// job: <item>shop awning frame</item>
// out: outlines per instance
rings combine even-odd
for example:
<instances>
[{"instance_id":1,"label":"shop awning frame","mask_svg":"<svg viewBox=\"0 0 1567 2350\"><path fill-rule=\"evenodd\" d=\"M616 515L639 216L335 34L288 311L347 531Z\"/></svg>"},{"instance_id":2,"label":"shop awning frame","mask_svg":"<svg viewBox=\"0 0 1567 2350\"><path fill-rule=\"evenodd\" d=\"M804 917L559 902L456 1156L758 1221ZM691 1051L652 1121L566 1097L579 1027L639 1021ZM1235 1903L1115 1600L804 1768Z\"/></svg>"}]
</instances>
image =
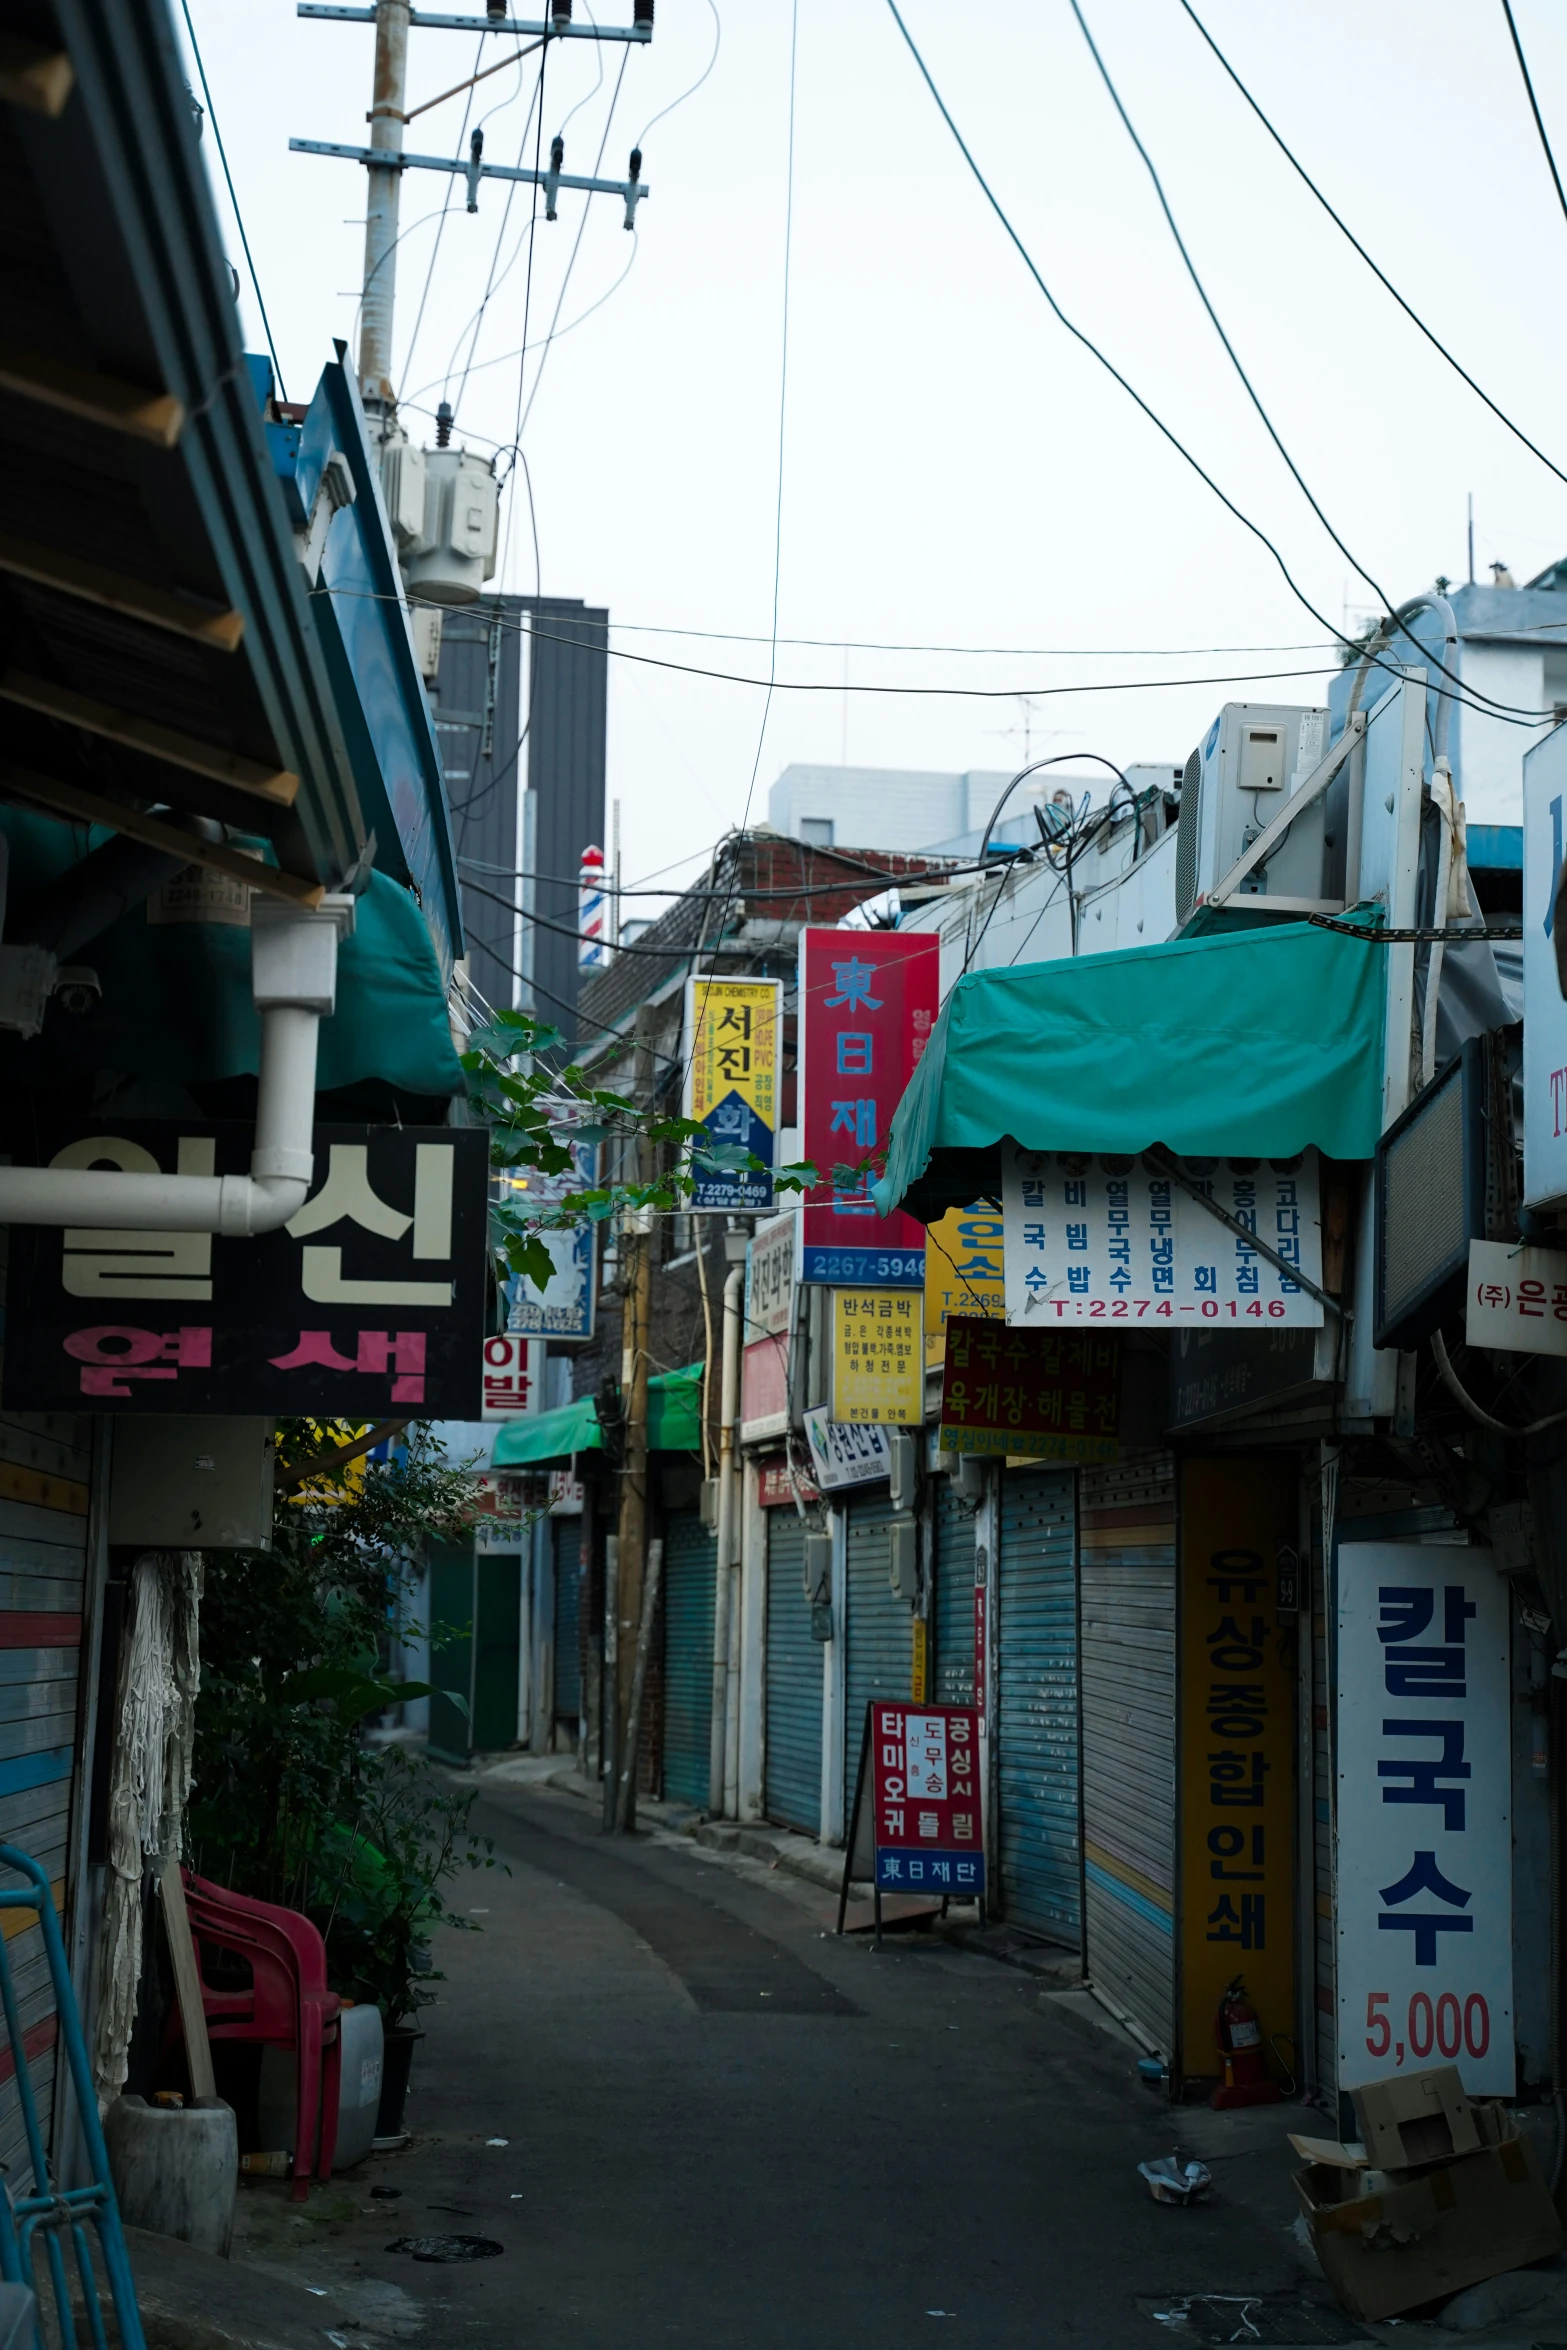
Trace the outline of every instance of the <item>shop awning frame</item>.
<instances>
[{"instance_id":1,"label":"shop awning frame","mask_svg":"<svg viewBox=\"0 0 1567 2350\"><path fill-rule=\"evenodd\" d=\"M605 1450L604 1433L594 1398L586 1396L553 1411L501 1424L497 1429L488 1468L507 1471L565 1465L577 1455ZM701 1450L701 1397L703 1366L699 1363L649 1378L649 1450L668 1452Z\"/></svg>"}]
</instances>

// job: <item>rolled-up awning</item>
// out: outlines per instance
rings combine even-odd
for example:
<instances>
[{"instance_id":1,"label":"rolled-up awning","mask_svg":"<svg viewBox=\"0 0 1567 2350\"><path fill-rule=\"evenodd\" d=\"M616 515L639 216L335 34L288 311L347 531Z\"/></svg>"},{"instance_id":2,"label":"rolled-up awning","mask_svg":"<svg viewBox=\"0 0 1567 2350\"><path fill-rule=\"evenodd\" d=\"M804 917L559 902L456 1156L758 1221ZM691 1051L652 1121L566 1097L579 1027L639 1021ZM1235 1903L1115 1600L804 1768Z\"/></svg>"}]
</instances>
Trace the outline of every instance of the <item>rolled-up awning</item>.
<instances>
[{"instance_id":1,"label":"rolled-up awning","mask_svg":"<svg viewBox=\"0 0 1567 2350\"><path fill-rule=\"evenodd\" d=\"M489 1467L499 1470L568 1462L576 1454L604 1449L604 1436L593 1397L585 1397L550 1412L501 1424L496 1431ZM649 1449L657 1451L697 1451L701 1445L701 1405L702 1365L696 1364L649 1378Z\"/></svg>"},{"instance_id":2,"label":"rolled-up awning","mask_svg":"<svg viewBox=\"0 0 1567 2350\"><path fill-rule=\"evenodd\" d=\"M900 1205L925 1220L997 1186L1000 1143L1008 1137L1026 1149L1132 1156L1159 1144L1180 1157L1288 1158L1310 1146L1345 1160L1371 1157L1381 1128L1385 947L1369 938L1293 923L968 975L954 989L891 1126L886 1173L873 1192L883 1214Z\"/></svg>"}]
</instances>

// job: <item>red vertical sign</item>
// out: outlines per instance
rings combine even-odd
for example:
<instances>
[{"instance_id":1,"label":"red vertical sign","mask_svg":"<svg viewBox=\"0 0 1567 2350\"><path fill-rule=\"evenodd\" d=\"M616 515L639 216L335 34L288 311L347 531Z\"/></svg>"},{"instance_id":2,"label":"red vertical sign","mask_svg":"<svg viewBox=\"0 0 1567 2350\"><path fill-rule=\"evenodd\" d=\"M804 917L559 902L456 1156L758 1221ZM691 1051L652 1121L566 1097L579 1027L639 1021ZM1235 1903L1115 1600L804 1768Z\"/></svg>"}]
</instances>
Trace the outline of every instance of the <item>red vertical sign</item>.
<instances>
[{"instance_id":1,"label":"red vertical sign","mask_svg":"<svg viewBox=\"0 0 1567 2350\"><path fill-rule=\"evenodd\" d=\"M925 1229L902 1210L882 1219L869 1194L883 1161L892 1117L933 1031L939 1003L939 940L935 934L807 928L800 934L800 1087L803 1154L822 1171L822 1181L807 1194L803 1212L802 1280L838 1286L919 1287L924 1281Z\"/></svg>"}]
</instances>

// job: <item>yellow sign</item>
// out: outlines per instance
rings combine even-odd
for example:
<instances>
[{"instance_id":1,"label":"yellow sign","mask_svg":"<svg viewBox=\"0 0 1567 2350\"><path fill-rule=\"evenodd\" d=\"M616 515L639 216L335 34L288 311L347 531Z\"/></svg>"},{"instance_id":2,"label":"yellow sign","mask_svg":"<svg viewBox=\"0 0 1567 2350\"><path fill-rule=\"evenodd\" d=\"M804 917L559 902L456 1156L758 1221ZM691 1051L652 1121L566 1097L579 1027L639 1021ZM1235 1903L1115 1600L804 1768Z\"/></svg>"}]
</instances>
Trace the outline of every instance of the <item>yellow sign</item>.
<instances>
[{"instance_id":1,"label":"yellow sign","mask_svg":"<svg viewBox=\"0 0 1567 2350\"><path fill-rule=\"evenodd\" d=\"M696 976L687 982L685 1115L705 1127L710 1146L746 1152L762 1163L755 1168L694 1163L693 1209L744 1211L768 1210L774 1202L772 1171L776 1163L781 982Z\"/></svg>"},{"instance_id":2,"label":"yellow sign","mask_svg":"<svg viewBox=\"0 0 1567 2350\"><path fill-rule=\"evenodd\" d=\"M928 1625L924 1618L916 1616L913 1621L913 1647L911 1697L915 1704L925 1704L928 1694L928 1658L929 1654Z\"/></svg>"},{"instance_id":3,"label":"yellow sign","mask_svg":"<svg viewBox=\"0 0 1567 2350\"><path fill-rule=\"evenodd\" d=\"M983 1199L967 1207L950 1210L928 1227L925 1263L925 1359L928 1368L940 1367L944 1361L946 1321L953 1315L1005 1320L1001 1211L999 1201Z\"/></svg>"},{"instance_id":4,"label":"yellow sign","mask_svg":"<svg viewBox=\"0 0 1567 2350\"><path fill-rule=\"evenodd\" d=\"M834 1291L834 1348L831 1413L832 1421L892 1425L920 1425L923 1420L924 1369L921 1344L919 1296L915 1291Z\"/></svg>"},{"instance_id":5,"label":"yellow sign","mask_svg":"<svg viewBox=\"0 0 1567 2350\"><path fill-rule=\"evenodd\" d=\"M1294 1577L1298 1493L1293 1465L1278 1457L1188 1458L1182 1474L1180 1599L1181 1975L1183 1990L1179 2071L1189 2078L1223 2076L1223 2060L1215 2045L1215 2017L1225 1989L1238 1975L1261 2022L1261 2049L1269 2078L1278 2078L1280 2061L1270 2048L1274 2034L1290 2046L1296 2034L1293 1867L1297 1617L1279 1614L1280 1556Z\"/></svg>"}]
</instances>

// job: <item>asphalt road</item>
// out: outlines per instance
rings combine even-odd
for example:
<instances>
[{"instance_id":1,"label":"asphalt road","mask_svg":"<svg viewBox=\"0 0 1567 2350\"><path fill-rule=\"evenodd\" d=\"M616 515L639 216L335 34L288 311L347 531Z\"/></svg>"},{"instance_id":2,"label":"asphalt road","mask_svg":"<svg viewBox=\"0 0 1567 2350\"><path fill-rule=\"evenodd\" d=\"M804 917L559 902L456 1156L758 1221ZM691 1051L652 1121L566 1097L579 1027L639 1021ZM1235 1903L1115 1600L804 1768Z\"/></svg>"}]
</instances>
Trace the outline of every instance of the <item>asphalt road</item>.
<instances>
[{"instance_id":1,"label":"asphalt road","mask_svg":"<svg viewBox=\"0 0 1567 2350\"><path fill-rule=\"evenodd\" d=\"M1178 2131L1168 2109L1136 2079L1133 2053L1059 2019L1033 1977L921 1934L883 1948L827 1935L828 1896L750 1863L738 1868L676 1838L602 1839L586 1805L556 1794L487 1793L474 1817L511 1868L464 1881L483 1933L441 1937L447 1981L415 2070L413 2150L373 2169L403 2190L395 2205L358 2202L331 2244L336 2269L398 2286L427 2310L427 2338L529 2350L621 2350L665 2343L709 2350L886 2350L929 2338L946 2350L1039 2350L1042 2344L1121 2350L1172 2339L1149 2311L1182 2293L1299 2289L1302 2272L1285 2230L1291 2208L1279 2115L1264 2160L1253 2137L1216 2164L1217 2193L1205 2208L1157 2208L1135 2172L1140 2157L1169 2151ZM502 2243L502 2255L468 2267L425 2266L384 2248L399 2232L477 2231Z\"/></svg>"}]
</instances>

